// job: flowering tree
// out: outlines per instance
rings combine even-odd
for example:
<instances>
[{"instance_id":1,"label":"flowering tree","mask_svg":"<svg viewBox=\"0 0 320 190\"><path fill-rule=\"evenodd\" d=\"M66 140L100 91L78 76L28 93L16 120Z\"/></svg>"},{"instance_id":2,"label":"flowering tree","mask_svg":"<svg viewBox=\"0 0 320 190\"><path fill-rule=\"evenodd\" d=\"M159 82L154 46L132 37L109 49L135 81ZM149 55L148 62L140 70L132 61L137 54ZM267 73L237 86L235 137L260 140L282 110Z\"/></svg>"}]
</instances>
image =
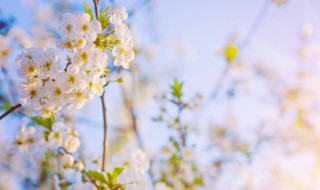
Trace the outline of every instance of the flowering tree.
<instances>
[{"instance_id":1,"label":"flowering tree","mask_svg":"<svg viewBox=\"0 0 320 190\"><path fill-rule=\"evenodd\" d=\"M205 50L214 48L205 46L211 38L207 35L204 41L200 34L208 29L197 28L198 24L209 23L190 13L196 22L182 14L190 10L174 11L174 19L170 13L176 7L144 0L129 2L127 6L117 6L122 2L94 0L83 5L62 0L46 1L24 0L26 9L31 9L32 24L26 28L20 27L15 16L8 15L0 8L0 138L0 190L50 189L59 190L79 190L208 190L217 189L256 190L271 189L288 190L319 189L319 159L318 148L319 130L317 126L319 109L318 102L319 92L315 87L319 82L318 72L319 47L313 41L314 26L308 22L302 26L296 48L289 52L297 52L290 59L290 65L276 59L280 51L265 50L262 42L254 38L272 10L285 11L286 6L291 6L291 1L281 0L265 0L244 35L234 34L219 48L218 53L209 58L210 65L200 64L203 60L194 53L193 46L207 56ZM151 34L156 27L163 27L164 23L177 19L185 25L190 24L197 33L184 31L180 38L190 35L196 36L196 42L189 47L182 41L177 44L159 41L155 44L140 43L139 37L148 38L135 29L136 20L142 8L146 8L143 22L149 21L147 29ZM155 17L162 9L167 9L169 20L164 21ZM181 29L170 24L170 30L176 36ZM172 46L173 60L166 57ZM157 51L161 46L159 60L155 59ZM210 7L213 3L207 3L211 14L214 7ZM206 19L210 14L202 7ZM212 71L212 59L217 63ZM194 65L187 62L198 62Z\"/></svg>"},{"instance_id":2,"label":"flowering tree","mask_svg":"<svg viewBox=\"0 0 320 190\"><path fill-rule=\"evenodd\" d=\"M61 37L57 41L57 47L65 51L60 54L67 56L63 59L53 48L28 48L16 57L16 63L19 67L18 74L24 80L20 84L20 103L11 107L8 111L1 115L1 120L20 107L30 110L31 114L37 116L31 119L33 123L45 128L30 126L28 120L22 127L15 140L12 144L12 149L4 153L10 159L15 156L10 154L17 148L30 157L30 162L37 161L36 165L31 167L30 170L39 171L39 176L22 176L26 188L36 187L34 188L65 189L71 187L75 189L118 189L133 188L137 186L148 185L144 176L149 167L147 158L142 151L133 152L130 160L117 161L114 165L108 164L108 129L104 94L105 88L112 82L122 82L122 77L114 81L107 79L111 71L108 66L108 61L112 60L115 66L121 66L127 70L134 57L132 35L128 27L124 22L128 16L124 7L117 7L109 11L109 6L99 14L99 1L94 1L95 9L95 17L89 5L85 3L86 13L78 14L64 13L58 27ZM87 161L81 160L81 154L77 152L80 145L78 134L74 129L66 126L62 123L55 122L56 117L61 109L80 109L96 95L100 96L103 110L104 136L101 170L97 171L86 170L84 166ZM5 58L9 52L5 43L1 54ZM61 170L70 170L70 176L65 176Z\"/></svg>"}]
</instances>

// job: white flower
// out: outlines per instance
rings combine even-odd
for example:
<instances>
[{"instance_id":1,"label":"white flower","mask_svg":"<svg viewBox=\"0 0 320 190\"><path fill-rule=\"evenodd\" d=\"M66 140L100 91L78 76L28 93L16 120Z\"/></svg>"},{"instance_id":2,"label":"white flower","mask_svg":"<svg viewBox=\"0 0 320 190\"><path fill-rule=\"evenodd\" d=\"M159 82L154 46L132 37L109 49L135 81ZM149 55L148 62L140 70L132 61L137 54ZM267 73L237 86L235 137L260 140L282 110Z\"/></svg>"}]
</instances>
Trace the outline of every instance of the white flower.
<instances>
[{"instance_id":1,"label":"white flower","mask_svg":"<svg viewBox=\"0 0 320 190\"><path fill-rule=\"evenodd\" d=\"M59 66L59 58L55 51L52 49L47 49L49 50L45 50L41 56L40 60L38 61L40 66L39 77L39 78L44 79L49 78L47 77L53 78L55 77L57 72L58 72Z\"/></svg>"},{"instance_id":2,"label":"white flower","mask_svg":"<svg viewBox=\"0 0 320 190\"><path fill-rule=\"evenodd\" d=\"M146 153L141 150L136 150L136 151L132 153L131 158L131 162L133 169L139 173L144 174L149 170L150 166L150 162Z\"/></svg>"},{"instance_id":3,"label":"white flower","mask_svg":"<svg viewBox=\"0 0 320 190\"><path fill-rule=\"evenodd\" d=\"M64 123L58 122L56 122L52 127L52 129L48 136L48 144L50 148L55 149L61 147L65 149L68 153L73 153L77 150L80 145L80 141L78 137L78 133L75 131L70 127L65 126Z\"/></svg>"},{"instance_id":4,"label":"white flower","mask_svg":"<svg viewBox=\"0 0 320 190\"><path fill-rule=\"evenodd\" d=\"M57 40L57 43L56 44L58 48L67 50L71 52L76 52L77 50L77 46L75 41L67 38L65 38Z\"/></svg>"},{"instance_id":5,"label":"white flower","mask_svg":"<svg viewBox=\"0 0 320 190\"><path fill-rule=\"evenodd\" d=\"M61 158L61 162L63 167L65 168L69 168L74 166L75 160L75 159L72 155L68 154L63 154Z\"/></svg>"},{"instance_id":6,"label":"white flower","mask_svg":"<svg viewBox=\"0 0 320 190\"><path fill-rule=\"evenodd\" d=\"M90 85L90 89L92 93L97 95L100 96L102 95L104 86L106 83L106 79L104 78L100 78L94 77L92 81L91 80L89 87Z\"/></svg>"},{"instance_id":7,"label":"white flower","mask_svg":"<svg viewBox=\"0 0 320 190\"><path fill-rule=\"evenodd\" d=\"M96 50L95 49L95 45L92 43L87 43L84 47L84 48L78 51L75 55L73 61L74 63L84 65L82 66L91 65L95 64L95 56L94 54Z\"/></svg>"},{"instance_id":8,"label":"white flower","mask_svg":"<svg viewBox=\"0 0 320 190\"><path fill-rule=\"evenodd\" d=\"M110 16L110 22L115 25L119 25L120 24L128 18L128 15L125 8L123 7L115 7L112 11L111 15Z\"/></svg>"},{"instance_id":9,"label":"white flower","mask_svg":"<svg viewBox=\"0 0 320 190\"><path fill-rule=\"evenodd\" d=\"M85 166L84 167L84 163L82 162L77 162L75 165L75 169L78 171L83 171Z\"/></svg>"},{"instance_id":10,"label":"white flower","mask_svg":"<svg viewBox=\"0 0 320 190\"><path fill-rule=\"evenodd\" d=\"M76 152L80 145L80 141L79 138L76 137L72 135L70 135L65 139L64 146L64 147L68 153L72 153Z\"/></svg>"},{"instance_id":11,"label":"white flower","mask_svg":"<svg viewBox=\"0 0 320 190\"><path fill-rule=\"evenodd\" d=\"M84 104L91 100L93 98L93 94L90 93L89 88L88 89L80 90L74 90L66 95L66 99L68 102L68 106L69 110L70 108L74 109L78 109L82 108Z\"/></svg>"},{"instance_id":12,"label":"white flower","mask_svg":"<svg viewBox=\"0 0 320 190\"><path fill-rule=\"evenodd\" d=\"M115 58L116 56L115 63L113 63L117 66L122 66L127 69L129 69L129 63L132 62L135 56L133 49L133 45L131 40L127 41L124 41L119 44L113 47L112 54Z\"/></svg>"},{"instance_id":13,"label":"white flower","mask_svg":"<svg viewBox=\"0 0 320 190\"><path fill-rule=\"evenodd\" d=\"M63 143L63 134L59 131L52 131L49 135L48 140L50 147L55 148L61 147Z\"/></svg>"},{"instance_id":14,"label":"white flower","mask_svg":"<svg viewBox=\"0 0 320 190\"><path fill-rule=\"evenodd\" d=\"M82 90L88 87L88 83L85 80L85 74L81 69L80 67L75 64L68 65L67 72L60 72L56 78L56 81L63 91L67 93L73 90Z\"/></svg>"},{"instance_id":15,"label":"white flower","mask_svg":"<svg viewBox=\"0 0 320 190\"><path fill-rule=\"evenodd\" d=\"M27 127L24 125L23 125L20 130L18 134L16 136L16 143L21 151L22 152L26 153L30 151L36 151L34 150L35 146L39 143L42 143L42 140L37 133L37 131L35 127L31 126L32 127Z\"/></svg>"},{"instance_id":16,"label":"white flower","mask_svg":"<svg viewBox=\"0 0 320 190\"><path fill-rule=\"evenodd\" d=\"M63 84L61 83L55 82L51 80L50 80L45 83L44 88L45 93L48 94L48 100L50 103L51 104L60 106L64 106L67 103L64 96L66 95L64 94L61 86L59 86Z\"/></svg>"},{"instance_id":17,"label":"white flower","mask_svg":"<svg viewBox=\"0 0 320 190\"><path fill-rule=\"evenodd\" d=\"M43 49L41 48L36 48L32 47L32 48L25 49L22 53L17 56L16 61L17 65L19 65L19 67L22 63L29 62L30 62L30 60L34 62L39 59L39 58L42 54L43 53Z\"/></svg>"},{"instance_id":18,"label":"white flower","mask_svg":"<svg viewBox=\"0 0 320 190\"><path fill-rule=\"evenodd\" d=\"M114 28L116 36L119 38L117 39L124 40L129 38L132 39L132 35L131 32L128 27L125 23L122 23L114 26L116 27Z\"/></svg>"},{"instance_id":19,"label":"white flower","mask_svg":"<svg viewBox=\"0 0 320 190\"><path fill-rule=\"evenodd\" d=\"M40 109L35 111L36 114L42 117L47 118L51 118L55 116L55 112L56 114L61 108L61 106L53 104L48 101L47 103L46 101L46 105L42 105Z\"/></svg>"},{"instance_id":20,"label":"white flower","mask_svg":"<svg viewBox=\"0 0 320 190\"><path fill-rule=\"evenodd\" d=\"M64 38L75 38L78 34L78 29L76 25L76 19L77 19L76 15L69 13L64 13L62 17L62 21L59 24L58 29L61 34Z\"/></svg>"},{"instance_id":21,"label":"white flower","mask_svg":"<svg viewBox=\"0 0 320 190\"><path fill-rule=\"evenodd\" d=\"M28 79L35 77L43 79L45 79L49 77L54 77L56 72L57 72L59 64L59 58L53 49L50 49L46 50L39 48L30 48L25 50L22 54L18 55L16 62L18 64L19 68L18 73L21 78Z\"/></svg>"},{"instance_id":22,"label":"white flower","mask_svg":"<svg viewBox=\"0 0 320 190\"><path fill-rule=\"evenodd\" d=\"M53 124L52 129L48 137L48 143L50 147L54 149L57 148L62 147L64 142L65 137L67 134L67 128L64 124L60 122L57 122Z\"/></svg>"},{"instance_id":23,"label":"white flower","mask_svg":"<svg viewBox=\"0 0 320 190\"><path fill-rule=\"evenodd\" d=\"M101 29L102 30L100 22L96 20L90 21L90 17L89 14L85 13L81 13L83 14L77 15L77 19L76 21L77 27L82 37L84 37L88 42L92 42L96 40L98 32L99 33L101 33Z\"/></svg>"},{"instance_id":24,"label":"white flower","mask_svg":"<svg viewBox=\"0 0 320 190\"><path fill-rule=\"evenodd\" d=\"M26 82L20 84L20 91L21 95L20 99L19 99L22 105L28 105L32 106L36 109L39 109L40 104L40 100L42 97L42 93L41 89L42 85L42 81L38 79L31 79Z\"/></svg>"},{"instance_id":25,"label":"white flower","mask_svg":"<svg viewBox=\"0 0 320 190\"><path fill-rule=\"evenodd\" d=\"M20 64L20 68L18 70L18 75L22 78L27 79L32 78L38 75L39 71L39 68L37 64L32 60L25 60L25 62L23 62Z\"/></svg>"}]
</instances>

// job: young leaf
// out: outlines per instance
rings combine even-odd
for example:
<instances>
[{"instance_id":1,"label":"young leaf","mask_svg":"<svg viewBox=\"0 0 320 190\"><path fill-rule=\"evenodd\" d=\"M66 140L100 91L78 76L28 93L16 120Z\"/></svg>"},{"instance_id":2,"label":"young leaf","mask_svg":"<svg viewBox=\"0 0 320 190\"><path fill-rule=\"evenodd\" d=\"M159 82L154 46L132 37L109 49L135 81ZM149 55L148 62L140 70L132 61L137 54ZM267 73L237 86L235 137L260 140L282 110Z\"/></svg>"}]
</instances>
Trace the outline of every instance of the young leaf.
<instances>
[{"instance_id":1,"label":"young leaf","mask_svg":"<svg viewBox=\"0 0 320 190\"><path fill-rule=\"evenodd\" d=\"M108 180L109 184L108 183L109 187L113 187L116 183L116 179L113 178L112 175L113 174L107 173Z\"/></svg>"},{"instance_id":2,"label":"young leaf","mask_svg":"<svg viewBox=\"0 0 320 190\"><path fill-rule=\"evenodd\" d=\"M182 90L183 86L183 82L180 82L176 79L175 78L173 85L171 85L171 91L173 92L171 92L174 97L176 97L180 102L183 95Z\"/></svg>"},{"instance_id":3,"label":"young leaf","mask_svg":"<svg viewBox=\"0 0 320 190\"><path fill-rule=\"evenodd\" d=\"M90 20L94 20L94 16L92 11L89 6L85 1L84 3L86 14L87 12L90 16Z\"/></svg>"},{"instance_id":4,"label":"young leaf","mask_svg":"<svg viewBox=\"0 0 320 190\"><path fill-rule=\"evenodd\" d=\"M121 167L117 167L113 169L115 170L111 171L113 172L107 173L107 175L109 183L109 187L113 187L117 185L117 180L118 178L125 168L125 166Z\"/></svg>"},{"instance_id":5,"label":"young leaf","mask_svg":"<svg viewBox=\"0 0 320 190\"><path fill-rule=\"evenodd\" d=\"M104 184L108 184L108 180L106 179L105 175L100 172L96 171L88 171L83 173L85 174L85 175L94 180L100 181L100 182Z\"/></svg>"},{"instance_id":6,"label":"young leaf","mask_svg":"<svg viewBox=\"0 0 320 190\"><path fill-rule=\"evenodd\" d=\"M109 24L109 17L106 18L105 16L109 9L109 7L107 7L107 8L103 10L100 14L99 18L98 19L101 24L102 28L103 29L107 28Z\"/></svg>"},{"instance_id":7,"label":"young leaf","mask_svg":"<svg viewBox=\"0 0 320 190\"><path fill-rule=\"evenodd\" d=\"M49 118L36 117L32 117L32 121L37 124L42 126L50 131L51 131L52 126L55 120L55 117Z\"/></svg>"},{"instance_id":8,"label":"young leaf","mask_svg":"<svg viewBox=\"0 0 320 190\"><path fill-rule=\"evenodd\" d=\"M125 168L126 167L116 167L113 172L112 175L113 178L117 179L123 171Z\"/></svg>"}]
</instances>

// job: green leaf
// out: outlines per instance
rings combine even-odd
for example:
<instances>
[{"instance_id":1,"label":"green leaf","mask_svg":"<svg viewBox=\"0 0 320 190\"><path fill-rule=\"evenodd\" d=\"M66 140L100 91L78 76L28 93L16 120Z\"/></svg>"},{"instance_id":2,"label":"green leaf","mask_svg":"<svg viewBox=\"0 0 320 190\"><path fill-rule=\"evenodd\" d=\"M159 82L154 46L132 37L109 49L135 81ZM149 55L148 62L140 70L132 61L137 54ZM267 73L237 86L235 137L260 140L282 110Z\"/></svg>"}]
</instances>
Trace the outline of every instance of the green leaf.
<instances>
[{"instance_id":1,"label":"green leaf","mask_svg":"<svg viewBox=\"0 0 320 190\"><path fill-rule=\"evenodd\" d=\"M94 20L94 16L92 11L89 6L85 1L84 3L86 14L87 12L90 16L90 20Z\"/></svg>"},{"instance_id":2,"label":"green leaf","mask_svg":"<svg viewBox=\"0 0 320 190\"><path fill-rule=\"evenodd\" d=\"M118 178L125 168L125 166L121 167L117 167L113 169L115 170L111 171L113 172L107 173L107 175L109 183L109 187L113 187L117 185L117 180Z\"/></svg>"},{"instance_id":3,"label":"green leaf","mask_svg":"<svg viewBox=\"0 0 320 190\"><path fill-rule=\"evenodd\" d=\"M112 175L113 178L118 178L125 168L126 167L116 167L113 172Z\"/></svg>"},{"instance_id":4,"label":"green leaf","mask_svg":"<svg viewBox=\"0 0 320 190\"><path fill-rule=\"evenodd\" d=\"M105 17L107 12L108 12L109 8L108 6L107 8L103 10L100 14L99 18L98 19L101 24L102 28L103 29L107 28L110 22L109 21L109 17L105 18L107 17Z\"/></svg>"},{"instance_id":5,"label":"green leaf","mask_svg":"<svg viewBox=\"0 0 320 190\"><path fill-rule=\"evenodd\" d=\"M109 182L108 186L111 187L115 185L116 183L116 179L113 179L112 174L108 173L107 174L108 180Z\"/></svg>"},{"instance_id":6,"label":"green leaf","mask_svg":"<svg viewBox=\"0 0 320 190\"><path fill-rule=\"evenodd\" d=\"M238 54L238 49L235 45L231 44L227 46L225 50L225 57L229 63L232 63L236 58Z\"/></svg>"},{"instance_id":7,"label":"green leaf","mask_svg":"<svg viewBox=\"0 0 320 190\"><path fill-rule=\"evenodd\" d=\"M50 131L51 131L53 123L55 122L55 118L54 116L50 118L36 117L32 117L32 121L37 124L42 126Z\"/></svg>"},{"instance_id":8,"label":"green leaf","mask_svg":"<svg viewBox=\"0 0 320 190\"><path fill-rule=\"evenodd\" d=\"M171 91L173 92L171 92L174 97L175 97L180 101L183 95L182 90L183 86L183 82L180 82L176 79L175 78L173 85L171 85Z\"/></svg>"},{"instance_id":9,"label":"green leaf","mask_svg":"<svg viewBox=\"0 0 320 190\"><path fill-rule=\"evenodd\" d=\"M85 175L94 180L100 181L102 183L108 185L108 181L103 173L96 171L88 171L83 173L85 174Z\"/></svg>"}]
</instances>

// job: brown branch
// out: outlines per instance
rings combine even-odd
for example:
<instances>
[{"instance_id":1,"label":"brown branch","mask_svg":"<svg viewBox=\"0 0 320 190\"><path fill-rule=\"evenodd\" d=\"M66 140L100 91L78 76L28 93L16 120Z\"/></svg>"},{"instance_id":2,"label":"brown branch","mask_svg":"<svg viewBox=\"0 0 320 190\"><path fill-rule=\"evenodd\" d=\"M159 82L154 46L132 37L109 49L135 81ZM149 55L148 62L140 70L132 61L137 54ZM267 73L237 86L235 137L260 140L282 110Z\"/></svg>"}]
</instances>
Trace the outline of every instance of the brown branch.
<instances>
[{"instance_id":1,"label":"brown branch","mask_svg":"<svg viewBox=\"0 0 320 190\"><path fill-rule=\"evenodd\" d=\"M106 171L107 166L108 154L108 132L107 115L107 110L104 97L105 92L103 90L103 94L100 97L102 106L103 120L104 131L103 144L103 150L102 165L101 169L102 171ZM100 0L93 0L94 4L96 20L97 19L99 18L99 8Z\"/></svg>"},{"instance_id":2,"label":"brown branch","mask_svg":"<svg viewBox=\"0 0 320 190\"><path fill-rule=\"evenodd\" d=\"M67 62L66 66L64 70L66 73L67 71L67 70L70 64L71 65L72 64L71 59L68 59Z\"/></svg>"},{"instance_id":3,"label":"brown branch","mask_svg":"<svg viewBox=\"0 0 320 190\"><path fill-rule=\"evenodd\" d=\"M101 171L106 171L107 162L108 154L108 133L107 116L107 110L104 97L104 91L101 97L100 95L102 106L103 117L104 129L104 135L103 146L103 150L102 167Z\"/></svg>"},{"instance_id":4,"label":"brown branch","mask_svg":"<svg viewBox=\"0 0 320 190\"><path fill-rule=\"evenodd\" d=\"M96 19L100 18L99 17L99 8L100 0L93 0L94 4Z\"/></svg>"},{"instance_id":5,"label":"brown branch","mask_svg":"<svg viewBox=\"0 0 320 190\"><path fill-rule=\"evenodd\" d=\"M11 113L15 111L17 109L21 107L22 106L20 103L16 105L10 108L10 109L0 116L0 120L1 120Z\"/></svg>"}]
</instances>

